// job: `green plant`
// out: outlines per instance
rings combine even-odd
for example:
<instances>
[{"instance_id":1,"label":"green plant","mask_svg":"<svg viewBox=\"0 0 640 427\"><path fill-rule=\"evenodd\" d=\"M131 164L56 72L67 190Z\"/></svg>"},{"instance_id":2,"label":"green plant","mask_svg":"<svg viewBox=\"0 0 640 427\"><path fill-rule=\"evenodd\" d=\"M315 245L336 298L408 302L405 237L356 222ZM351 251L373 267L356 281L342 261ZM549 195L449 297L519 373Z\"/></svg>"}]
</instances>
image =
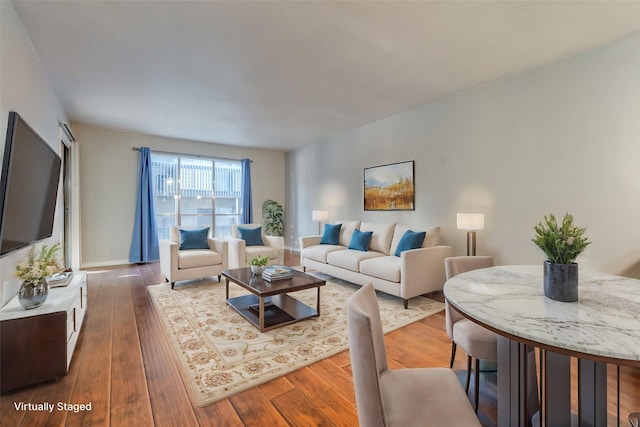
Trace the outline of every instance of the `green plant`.
<instances>
[{"instance_id":1,"label":"green plant","mask_svg":"<svg viewBox=\"0 0 640 427\"><path fill-rule=\"evenodd\" d=\"M61 272L63 269L57 257L57 253L61 245L57 243L51 246L44 244L41 248L39 255L36 255L35 245L31 247L25 259L18 263L16 267L15 276L19 279L25 282L37 283L43 279L57 273Z\"/></svg>"},{"instance_id":2,"label":"green plant","mask_svg":"<svg viewBox=\"0 0 640 427\"><path fill-rule=\"evenodd\" d=\"M265 257L258 255L253 257L249 260L249 265L258 267L267 265L269 261L269 258L265 256Z\"/></svg>"},{"instance_id":3,"label":"green plant","mask_svg":"<svg viewBox=\"0 0 640 427\"><path fill-rule=\"evenodd\" d=\"M283 220L283 209L282 205L275 201L271 200L266 200L262 206L263 224L266 234L273 235L282 235L284 227Z\"/></svg>"},{"instance_id":4,"label":"green plant","mask_svg":"<svg viewBox=\"0 0 640 427\"><path fill-rule=\"evenodd\" d=\"M574 263L578 255L583 252L590 243L584 234L586 229L575 226L573 222L573 215L566 213L560 226L553 214L544 217L544 220L534 227L536 235L532 240L546 255L548 262L562 264L569 264Z\"/></svg>"}]
</instances>

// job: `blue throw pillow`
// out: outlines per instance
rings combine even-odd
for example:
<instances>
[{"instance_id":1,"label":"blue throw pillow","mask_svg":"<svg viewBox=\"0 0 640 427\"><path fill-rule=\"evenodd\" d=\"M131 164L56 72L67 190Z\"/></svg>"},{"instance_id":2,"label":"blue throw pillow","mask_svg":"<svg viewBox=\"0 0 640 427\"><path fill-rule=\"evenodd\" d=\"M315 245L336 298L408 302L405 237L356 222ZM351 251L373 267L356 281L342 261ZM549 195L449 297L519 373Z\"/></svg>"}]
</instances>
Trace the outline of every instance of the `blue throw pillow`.
<instances>
[{"instance_id":1,"label":"blue throw pillow","mask_svg":"<svg viewBox=\"0 0 640 427\"><path fill-rule=\"evenodd\" d=\"M209 227L195 230L184 230L180 229L180 250L195 249L209 249L208 241Z\"/></svg>"},{"instance_id":2,"label":"blue throw pillow","mask_svg":"<svg viewBox=\"0 0 640 427\"><path fill-rule=\"evenodd\" d=\"M238 233L240 239L245 240L247 246L264 246L261 234L261 227L251 228L242 228L238 227Z\"/></svg>"},{"instance_id":3,"label":"blue throw pillow","mask_svg":"<svg viewBox=\"0 0 640 427\"><path fill-rule=\"evenodd\" d=\"M320 244L335 245L339 245L339 237L342 224L337 224L333 225L329 224L325 224L325 229L323 235L321 239Z\"/></svg>"},{"instance_id":4,"label":"blue throw pillow","mask_svg":"<svg viewBox=\"0 0 640 427\"><path fill-rule=\"evenodd\" d=\"M363 251L368 251L369 246L371 241L373 232L371 231L363 232L358 229L355 229L352 235L352 237L349 245L349 249L353 249Z\"/></svg>"},{"instance_id":5,"label":"blue throw pillow","mask_svg":"<svg viewBox=\"0 0 640 427\"><path fill-rule=\"evenodd\" d=\"M426 232L415 232L411 230L407 230L403 235L400 240L398 244L394 255L399 257L402 251L421 248L426 236Z\"/></svg>"}]
</instances>

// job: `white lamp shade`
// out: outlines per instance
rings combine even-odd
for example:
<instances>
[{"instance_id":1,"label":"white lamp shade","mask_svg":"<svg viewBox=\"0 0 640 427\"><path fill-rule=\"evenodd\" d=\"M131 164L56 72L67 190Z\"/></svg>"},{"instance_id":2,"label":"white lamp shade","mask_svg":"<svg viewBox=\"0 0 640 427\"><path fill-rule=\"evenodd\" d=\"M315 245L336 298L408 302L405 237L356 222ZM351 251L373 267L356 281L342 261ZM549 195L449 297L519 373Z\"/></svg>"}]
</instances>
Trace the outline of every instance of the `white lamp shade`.
<instances>
[{"instance_id":1,"label":"white lamp shade","mask_svg":"<svg viewBox=\"0 0 640 427\"><path fill-rule=\"evenodd\" d=\"M465 230L480 230L484 229L484 214L480 213L457 213L457 228Z\"/></svg>"},{"instance_id":2,"label":"white lamp shade","mask_svg":"<svg viewBox=\"0 0 640 427\"><path fill-rule=\"evenodd\" d=\"M320 210L313 210L312 213L312 221L325 221L328 219L329 213L328 211Z\"/></svg>"}]
</instances>

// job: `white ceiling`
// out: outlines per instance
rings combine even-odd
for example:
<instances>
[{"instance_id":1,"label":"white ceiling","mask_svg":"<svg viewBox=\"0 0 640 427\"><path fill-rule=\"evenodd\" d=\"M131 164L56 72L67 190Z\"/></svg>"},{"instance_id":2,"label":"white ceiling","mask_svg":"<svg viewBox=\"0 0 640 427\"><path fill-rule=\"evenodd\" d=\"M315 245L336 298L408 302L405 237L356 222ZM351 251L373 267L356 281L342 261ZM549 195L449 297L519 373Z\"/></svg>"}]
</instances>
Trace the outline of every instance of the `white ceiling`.
<instances>
[{"instance_id":1,"label":"white ceiling","mask_svg":"<svg viewBox=\"0 0 640 427\"><path fill-rule=\"evenodd\" d=\"M551 1L113 1L48 1L20 0L13 3L47 71L71 122L183 139L255 147L264 147L287 151L405 110L606 44L640 30L640 1L621 2Z\"/></svg>"}]
</instances>

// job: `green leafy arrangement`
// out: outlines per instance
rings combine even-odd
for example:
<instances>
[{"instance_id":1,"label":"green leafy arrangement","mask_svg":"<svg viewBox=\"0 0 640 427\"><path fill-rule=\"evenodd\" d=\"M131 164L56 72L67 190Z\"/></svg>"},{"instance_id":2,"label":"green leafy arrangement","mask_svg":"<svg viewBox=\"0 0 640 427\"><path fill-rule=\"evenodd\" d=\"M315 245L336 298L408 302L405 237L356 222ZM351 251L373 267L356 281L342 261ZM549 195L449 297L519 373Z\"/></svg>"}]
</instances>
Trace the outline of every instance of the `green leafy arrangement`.
<instances>
[{"instance_id":1,"label":"green leafy arrangement","mask_svg":"<svg viewBox=\"0 0 640 427\"><path fill-rule=\"evenodd\" d=\"M44 244L41 248L40 253L36 255L35 245L31 247L26 258L19 262L16 267L15 276L19 279L25 282L35 283L39 282L43 279L57 273L61 272L63 269L57 256L61 244L57 243L51 246Z\"/></svg>"},{"instance_id":2,"label":"green leafy arrangement","mask_svg":"<svg viewBox=\"0 0 640 427\"><path fill-rule=\"evenodd\" d=\"M262 204L263 224L266 234L271 235L282 235L284 227L283 220L283 209L282 205L275 201L271 200L267 200Z\"/></svg>"},{"instance_id":3,"label":"green leafy arrangement","mask_svg":"<svg viewBox=\"0 0 640 427\"><path fill-rule=\"evenodd\" d=\"M561 264L569 264L574 263L578 255L582 253L590 243L585 235L586 228L576 227L573 222L574 220L572 215L568 213L563 217L562 224L559 225L554 215L544 216L544 220L534 227L536 234L532 241L535 244L545 253L549 262Z\"/></svg>"},{"instance_id":4,"label":"green leafy arrangement","mask_svg":"<svg viewBox=\"0 0 640 427\"><path fill-rule=\"evenodd\" d=\"M269 258L265 256L258 255L253 257L249 260L249 265L254 266L265 266L269 263Z\"/></svg>"}]
</instances>

